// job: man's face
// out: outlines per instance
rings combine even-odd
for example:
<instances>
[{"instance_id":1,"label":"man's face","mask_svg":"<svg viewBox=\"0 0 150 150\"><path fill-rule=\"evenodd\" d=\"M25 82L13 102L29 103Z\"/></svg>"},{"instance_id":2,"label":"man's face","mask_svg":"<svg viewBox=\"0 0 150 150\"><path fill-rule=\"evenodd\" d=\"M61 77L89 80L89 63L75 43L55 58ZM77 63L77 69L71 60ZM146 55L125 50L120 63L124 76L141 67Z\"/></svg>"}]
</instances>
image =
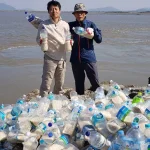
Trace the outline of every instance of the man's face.
<instances>
[{"instance_id":1,"label":"man's face","mask_svg":"<svg viewBox=\"0 0 150 150\"><path fill-rule=\"evenodd\" d=\"M79 21L83 21L85 19L86 15L86 13L82 11L78 11L80 12L75 12L74 14L75 18Z\"/></svg>"},{"instance_id":2,"label":"man's face","mask_svg":"<svg viewBox=\"0 0 150 150\"><path fill-rule=\"evenodd\" d=\"M56 19L56 18L60 18L60 14L61 12L58 6L51 6L49 9L49 14L51 18Z\"/></svg>"}]
</instances>

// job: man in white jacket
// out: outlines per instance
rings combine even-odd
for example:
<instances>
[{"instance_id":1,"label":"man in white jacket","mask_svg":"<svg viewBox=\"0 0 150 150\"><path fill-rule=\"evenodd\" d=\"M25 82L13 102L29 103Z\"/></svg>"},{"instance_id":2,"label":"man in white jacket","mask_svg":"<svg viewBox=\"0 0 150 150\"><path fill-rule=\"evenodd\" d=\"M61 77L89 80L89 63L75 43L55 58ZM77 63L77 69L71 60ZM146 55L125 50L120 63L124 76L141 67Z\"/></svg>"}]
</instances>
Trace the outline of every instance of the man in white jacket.
<instances>
[{"instance_id":1,"label":"man in white jacket","mask_svg":"<svg viewBox=\"0 0 150 150\"><path fill-rule=\"evenodd\" d=\"M61 19L60 15L61 11L61 6L59 2L53 0L53 1L48 2L47 7L50 19L44 21L39 25L37 37L37 42L40 46L42 43L42 41L40 37L40 32L43 26L45 28L48 34L48 50L44 52L44 61L43 70L42 81L40 89L40 94L42 97L47 96L50 91L50 88L53 78L55 79L55 83L53 93L55 94L59 94L60 91L62 91L62 89L64 82L66 67L66 53L65 46L66 36L70 34L69 30L69 26L68 23L67 23Z\"/></svg>"}]
</instances>

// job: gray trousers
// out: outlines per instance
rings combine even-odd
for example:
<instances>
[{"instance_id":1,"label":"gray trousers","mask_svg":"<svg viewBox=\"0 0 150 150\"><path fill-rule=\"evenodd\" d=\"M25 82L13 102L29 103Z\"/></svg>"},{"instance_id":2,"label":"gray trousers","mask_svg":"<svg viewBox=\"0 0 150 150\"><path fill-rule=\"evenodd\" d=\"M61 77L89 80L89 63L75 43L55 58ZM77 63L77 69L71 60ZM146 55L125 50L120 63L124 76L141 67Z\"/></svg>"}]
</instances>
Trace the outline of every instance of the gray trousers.
<instances>
[{"instance_id":1,"label":"gray trousers","mask_svg":"<svg viewBox=\"0 0 150 150\"><path fill-rule=\"evenodd\" d=\"M60 90L61 92L63 87L65 77L66 67L66 61L60 60L62 61L57 60L53 60L45 54L44 58L43 73L42 78L42 82L40 88L40 94L42 97L47 96L50 91L50 89L52 82L53 78L55 79L55 83L53 91L54 94L59 94Z\"/></svg>"},{"instance_id":2,"label":"gray trousers","mask_svg":"<svg viewBox=\"0 0 150 150\"><path fill-rule=\"evenodd\" d=\"M85 72L91 84L91 88L89 88L93 91L94 91L99 87L99 83L98 74L96 63L84 63L80 62L82 63L72 63L72 69L75 81L76 91L79 95L83 95L85 90L84 84L85 78Z\"/></svg>"}]
</instances>

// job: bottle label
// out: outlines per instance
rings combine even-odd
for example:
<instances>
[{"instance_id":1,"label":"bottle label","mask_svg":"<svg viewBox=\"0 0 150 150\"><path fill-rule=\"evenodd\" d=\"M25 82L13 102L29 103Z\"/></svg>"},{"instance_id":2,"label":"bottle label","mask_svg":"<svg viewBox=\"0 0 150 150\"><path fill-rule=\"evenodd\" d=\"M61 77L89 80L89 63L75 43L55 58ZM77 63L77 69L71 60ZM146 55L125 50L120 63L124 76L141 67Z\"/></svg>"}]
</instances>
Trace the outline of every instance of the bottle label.
<instances>
[{"instance_id":1,"label":"bottle label","mask_svg":"<svg viewBox=\"0 0 150 150\"><path fill-rule=\"evenodd\" d=\"M109 104L105 106L105 110L107 110L114 107L114 104L110 103L112 104Z\"/></svg>"},{"instance_id":2,"label":"bottle label","mask_svg":"<svg viewBox=\"0 0 150 150\"><path fill-rule=\"evenodd\" d=\"M150 120L150 109L146 108L145 113L144 113L146 117Z\"/></svg>"},{"instance_id":3,"label":"bottle label","mask_svg":"<svg viewBox=\"0 0 150 150\"><path fill-rule=\"evenodd\" d=\"M47 128L45 124L44 123L41 123L40 122L39 127L42 131L44 133L45 132Z\"/></svg>"},{"instance_id":4,"label":"bottle label","mask_svg":"<svg viewBox=\"0 0 150 150\"><path fill-rule=\"evenodd\" d=\"M69 144L69 136L62 134L64 135L61 135L60 139L64 142L65 145Z\"/></svg>"},{"instance_id":5,"label":"bottle label","mask_svg":"<svg viewBox=\"0 0 150 150\"><path fill-rule=\"evenodd\" d=\"M124 121L126 117L131 111L132 110L130 110L125 106L123 106L118 112L116 116L119 120Z\"/></svg>"}]
</instances>

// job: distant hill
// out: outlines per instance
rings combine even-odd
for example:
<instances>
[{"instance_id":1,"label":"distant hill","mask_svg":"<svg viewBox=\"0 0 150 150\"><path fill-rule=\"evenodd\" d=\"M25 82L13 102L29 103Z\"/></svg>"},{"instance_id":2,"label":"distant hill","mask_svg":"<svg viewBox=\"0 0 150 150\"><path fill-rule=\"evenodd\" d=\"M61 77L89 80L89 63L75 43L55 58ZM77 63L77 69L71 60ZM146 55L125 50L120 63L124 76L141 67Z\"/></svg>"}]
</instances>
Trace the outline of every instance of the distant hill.
<instances>
[{"instance_id":1,"label":"distant hill","mask_svg":"<svg viewBox=\"0 0 150 150\"><path fill-rule=\"evenodd\" d=\"M135 11L140 12L145 12L150 11L150 8L143 8L139 9L135 10Z\"/></svg>"},{"instance_id":2,"label":"distant hill","mask_svg":"<svg viewBox=\"0 0 150 150\"><path fill-rule=\"evenodd\" d=\"M15 8L9 5L2 3L0 3L0 10L17 10Z\"/></svg>"},{"instance_id":3,"label":"distant hill","mask_svg":"<svg viewBox=\"0 0 150 150\"><path fill-rule=\"evenodd\" d=\"M121 11L117 9L112 7L103 7L105 8L100 8L90 9L87 11L97 11L108 12L119 11Z\"/></svg>"}]
</instances>

